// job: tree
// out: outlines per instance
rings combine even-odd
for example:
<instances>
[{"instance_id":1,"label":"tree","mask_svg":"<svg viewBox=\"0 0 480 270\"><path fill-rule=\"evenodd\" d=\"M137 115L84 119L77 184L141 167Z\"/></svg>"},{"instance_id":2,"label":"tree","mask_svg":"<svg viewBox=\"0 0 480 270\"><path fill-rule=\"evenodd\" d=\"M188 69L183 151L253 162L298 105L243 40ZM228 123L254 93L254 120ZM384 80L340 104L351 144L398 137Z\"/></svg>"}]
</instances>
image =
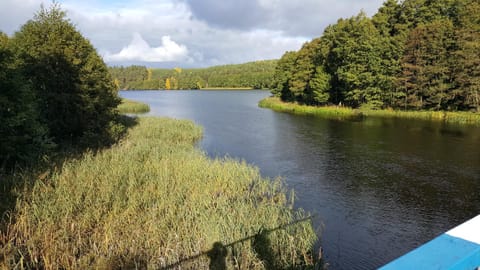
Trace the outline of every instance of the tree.
<instances>
[{"instance_id":1,"label":"tree","mask_svg":"<svg viewBox=\"0 0 480 270\"><path fill-rule=\"evenodd\" d=\"M329 100L330 96L329 92L331 88L331 75L325 72L323 66L318 66L315 71L315 73L313 77L309 83L310 85L311 93L312 97L311 98L315 104L322 105L327 104Z\"/></svg>"},{"instance_id":2,"label":"tree","mask_svg":"<svg viewBox=\"0 0 480 270\"><path fill-rule=\"evenodd\" d=\"M170 78L167 78L165 81L165 89L167 90L171 90L171 83Z\"/></svg>"},{"instance_id":3,"label":"tree","mask_svg":"<svg viewBox=\"0 0 480 270\"><path fill-rule=\"evenodd\" d=\"M465 1L459 5L458 18L458 28L455 30L456 42L457 47L454 53L456 61L454 65L455 82L458 88L455 91L455 105L461 109L480 111L480 4L476 1Z\"/></svg>"},{"instance_id":4,"label":"tree","mask_svg":"<svg viewBox=\"0 0 480 270\"><path fill-rule=\"evenodd\" d=\"M290 81L291 80L295 62L297 57L297 52L286 52L281 58L278 62L277 66L275 69L274 77L272 85L272 94L279 97L284 101L294 101L294 96L289 87Z\"/></svg>"},{"instance_id":5,"label":"tree","mask_svg":"<svg viewBox=\"0 0 480 270\"><path fill-rule=\"evenodd\" d=\"M113 81L109 75L105 64L88 40L82 36L65 16L65 12L61 10L58 4L54 4L47 10L42 6L41 10L16 33L13 39L21 61L21 67L25 76L31 79L34 92L39 101L39 108L41 119L48 127L50 134L56 142L64 142L73 143L79 139L96 143L102 143L110 140L110 132L117 115L116 110L119 101Z\"/></svg>"},{"instance_id":6,"label":"tree","mask_svg":"<svg viewBox=\"0 0 480 270\"><path fill-rule=\"evenodd\" d=\"M304 44L297 54L293 66L292 75L289 81L288 86L290 90L296 101L309 104L314 102L312 98L313 98L312 91L309 83L313 76L316 70L316 66L319 65L319 52L321 45L321 39L318 38Z\"/></svg>"},{"instance_id":7,"label":"tree","mask_svg":"<svg viewBox=\"0 0 480 270\"><path fill-rule=\"evenodd\" d=\"M414 29L408 37L404 56L402 60L402 75L399 80L404 90L405 108L426 109L435 109L433 110L447 109L453 97L450 92L452 85L452 76L450 68L450 54L454 42L453 35L453 26L450 20L437 20L427 24L421 24Z\"/></svg>"},{"instance_id":8,"label":"tree","mask_svg":"<svg viewBox=\"0 0 480 270\"><path fill-rule=\"evenodd\" d=\"M359 15L346 20L342 19L337 22L337 24L327 28L321 40L325 39L325 43L330 45L326 56L325 69L328 73L332 75L331 86L331 98L334 103L343 102L351 106L356 107L366 103L375 108L383 106L385 97L384 94L389 85L389 77L383 59L385 52L389 47L384 45L383 39L371 21L364 13L360 13Z\"/></svg>"},{"instance_id":9,"label":"tree","mask_svg":"<svg viewBox=\"0 0 480 270\"><path fill-rule=\"evenodd\" d=\"M6 35L0 32L0 134L0 170L6 168L10 168L19 163L27 163L32 161L47 150L51 145L47 136L47 128L40 123L38 117L38 113L34 95L32 88L27 79L23 76L16 66L17 62L11 47L10 41Z\"/></svg>"}]
</instances>

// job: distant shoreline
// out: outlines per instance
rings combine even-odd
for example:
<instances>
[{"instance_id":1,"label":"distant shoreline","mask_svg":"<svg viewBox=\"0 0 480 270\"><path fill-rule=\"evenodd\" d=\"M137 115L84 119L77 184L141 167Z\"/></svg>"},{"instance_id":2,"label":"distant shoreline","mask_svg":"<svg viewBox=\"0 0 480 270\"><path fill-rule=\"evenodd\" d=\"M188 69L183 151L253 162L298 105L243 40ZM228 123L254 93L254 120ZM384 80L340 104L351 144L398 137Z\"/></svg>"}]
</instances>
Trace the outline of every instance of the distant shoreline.
<instances>
[{"instance_id":1,"label":"distant shoreline","mask_svg":"<svg viewBox=\"0 0 480 270\"><path fill-rule=\"evenodd\" d=\"M267 91L270 89L259 89L244 87L208 87L210 88L190 89L174 89L176 90L170 89L171 90L163 89L120 89L117 91L204 91L202 90L209 91L243 91L258 90L262 90Z\"/></svg>"}]
</instances>

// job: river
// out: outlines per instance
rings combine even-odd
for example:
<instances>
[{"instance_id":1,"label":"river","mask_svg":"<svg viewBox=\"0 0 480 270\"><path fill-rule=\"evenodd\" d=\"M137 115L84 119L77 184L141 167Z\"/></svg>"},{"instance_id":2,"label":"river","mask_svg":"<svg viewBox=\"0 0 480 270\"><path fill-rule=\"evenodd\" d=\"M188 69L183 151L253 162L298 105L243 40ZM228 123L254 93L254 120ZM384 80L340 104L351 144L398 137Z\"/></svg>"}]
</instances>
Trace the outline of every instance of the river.
<instances>
[{"instance_id":1,"label":"river","mask_svg":"<svg viewBox=\"0 0 480 270\"><path fill-rule=\"evenodd\" d=\"M199 146L212 157L225 156L244 160L260 168L262 175L269 177L281 176L296 195L296 206L315 214L314 225L321 237L319 244L323 247L325 260L329 263L329 269L375 269L455 226L480 213L480 127L464 126L413 120L368 118L361 121L331 120L275 112L257 107L258 101L270 94L266 91L120 91L122 97L149 103L151 107L150 115L192 120L204 128L204 137Z\"/></svg>"}]
</instances>

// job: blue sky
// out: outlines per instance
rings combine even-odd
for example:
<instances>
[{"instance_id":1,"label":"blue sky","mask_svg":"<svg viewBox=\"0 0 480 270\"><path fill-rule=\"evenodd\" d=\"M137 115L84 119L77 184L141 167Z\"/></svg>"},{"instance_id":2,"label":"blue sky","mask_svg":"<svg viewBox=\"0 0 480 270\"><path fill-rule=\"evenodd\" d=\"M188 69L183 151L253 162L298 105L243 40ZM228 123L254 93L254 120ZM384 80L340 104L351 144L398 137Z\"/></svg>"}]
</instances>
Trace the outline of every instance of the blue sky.
<instances>
[{"instance_id":1,"label":"blue sky","mask_svg":"<svg viewBox=\"0 0 480 270\"><path fill-rule=\"evenodd\" d=\"M89 38L98 51L109 65L120 65L139 64L154 67L202 67L278 58L286 51L299 49L303 43L321 35L326 26L335 22L341 17L348 17L358 14L362 9L369 15L373 15L381 5L384 0L339 0L333 1L317 0L130 0L60 0L62 8L67 11L67 15L85 37ZM47 7L51 1L39 0L0 0L0 30L11 35L38 10L43 1Z\"/></svg>"}]
</instances>

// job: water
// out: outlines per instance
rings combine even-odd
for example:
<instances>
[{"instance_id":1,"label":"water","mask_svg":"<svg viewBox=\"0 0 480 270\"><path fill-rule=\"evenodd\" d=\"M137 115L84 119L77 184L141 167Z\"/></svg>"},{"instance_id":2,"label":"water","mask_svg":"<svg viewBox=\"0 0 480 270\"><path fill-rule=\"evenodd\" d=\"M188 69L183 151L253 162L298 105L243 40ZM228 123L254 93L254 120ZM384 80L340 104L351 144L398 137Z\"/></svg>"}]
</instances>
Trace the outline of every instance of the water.
<instances>
[{"instance_id":1,"label":"water","mask_svg":"<svg viewBox=\"0 0 480 270\"><path fill-rule=\"evenodd\" d=\"M390 119L369 119L354 122L323 119L279 113L257 107L258 101L270 94L265 91L142 91L138 92L120 92L123 97L148 103L151 107L150 115L167 116L182 119L190 119L204 127L204 138L199 145L211 156L228 156L244 160L259 167L262 174L269 177L283 176L297 196L296 205L316 214L314 224L321 235L321 242L326 260L330 265L329 269L371 269L381 266L449 229L480 213L480 128L450 125L421 121Z\"/></svg>"}]
</instances>

